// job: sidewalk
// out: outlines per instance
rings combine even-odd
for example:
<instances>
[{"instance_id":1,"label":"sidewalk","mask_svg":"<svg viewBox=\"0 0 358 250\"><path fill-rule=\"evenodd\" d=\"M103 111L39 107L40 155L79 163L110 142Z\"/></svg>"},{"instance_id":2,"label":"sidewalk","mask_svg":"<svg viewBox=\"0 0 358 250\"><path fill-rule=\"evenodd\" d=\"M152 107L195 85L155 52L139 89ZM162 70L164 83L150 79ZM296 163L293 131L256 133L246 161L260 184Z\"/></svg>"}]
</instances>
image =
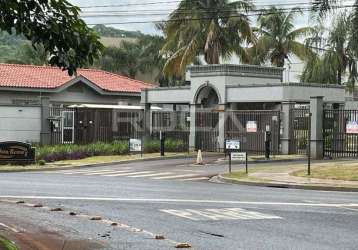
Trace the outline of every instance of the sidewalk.
<instances>
[{"instance_id":1,"label":"sidewalk","mask_svg":"<svg viewBox=\"0 0 358 250\"><path fill-rule=\"evenodd\" d=\"M318 178L294 176L294 173L305 171L308 167L304 164L293 164L285 166L276 166L272 165L267 167L259 168L254 168L250 170L248 175L238 172L230 174L223 174L218 177L220 181L241 184L262 186L307 189L322 190L345 191L354 191L358 192L358 180L339 180L331 178ZM312 171L319 169L327 169L336 166L341 166L343 172L345 166L352 166L352 162L354 165L356 161L343 161L341 162L321 162L312 164ZM358 173L358 160L356 166Z\"/></svg>"}]
</instances>

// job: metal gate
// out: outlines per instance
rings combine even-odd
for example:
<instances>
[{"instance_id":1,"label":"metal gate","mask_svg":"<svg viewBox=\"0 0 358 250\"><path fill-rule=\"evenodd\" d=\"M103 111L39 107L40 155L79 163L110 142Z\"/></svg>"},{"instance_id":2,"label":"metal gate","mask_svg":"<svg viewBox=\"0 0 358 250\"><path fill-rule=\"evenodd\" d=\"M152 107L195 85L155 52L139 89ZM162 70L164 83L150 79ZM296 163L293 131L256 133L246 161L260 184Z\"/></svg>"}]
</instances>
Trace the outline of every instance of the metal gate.
<instances>
[{"instance_id":1,"label":"metal gate","mask_svg":"<svg viewBox=\"0 0 358 250\"><path fill-rule=\"evenodd\" d=\"M75 110L75 143L80 144L86 144L100 141L103 142L109 142L113 140L112 125L112 109L89 109L81 108Z\"/></svg>"},{"instance_id":2,"label":"metal gate","mask_svg":"<svg viewBox=\"0 0 358 250\"><path fill-rule=\"evenodd\" d=\"M160 139L160 132L163 132L167 141L171 140L183 142L179 144L182 145L180 148L177 148L177 151L188 151L189 149L190 122L190 112L184 111L152 111L152 122L151 137L154 139Z\"/></svg>"},{"instance_id":3,"label":"metal gate","mask_svg":"<svg viewBox=\"0 0 358 250\"><path fill-rule=\"evenodd\" d=\"M290 123L290 129L291 131L289 132L291 140L290 141L290 152L293 153L298 154L302 154L302 155L307 153L307 143L309 132L309 116L306 115L310 112L309 108L293 108L291 109L290 110L290 118L291 116Z\"/></svg>"},{"instance_id":4,"label":"metal gate","mask_svg":"<svg viewBox=\"0 0 358 250\"><path fill-rule=\"evenodd\" d=\"M225 119L225 139L239 139L241 142L241 150L246 151L252 153L265 153L265 134L266 130L271 131L271 147L270 149L273 154L279 154L280 148L280 111L227 111Z\"/></svg>"},{"instance_id":5,"label":"metal gate","mask_svg":"<svg viewBox=\"0 0 358 250\"><path fill-rule=\"evenodd\" d=\"M324 150L324 155L328 157L336 158L341 157L358 157L358 110L324 110L323 123Z\"/></svg>"},{"instance_id":6,"label":"metal gate","mask_svg":"<svg viewBox=\"0 0 358 250\"><path fill-rule=\"evenodd\" d=\"M220 148L218 136L219 136L219 113L214 111L196 111L195 122L196 127L195 130L195 146L196 150L200 149L204 151L215 152Z\"/></svg>"}]
</instances>

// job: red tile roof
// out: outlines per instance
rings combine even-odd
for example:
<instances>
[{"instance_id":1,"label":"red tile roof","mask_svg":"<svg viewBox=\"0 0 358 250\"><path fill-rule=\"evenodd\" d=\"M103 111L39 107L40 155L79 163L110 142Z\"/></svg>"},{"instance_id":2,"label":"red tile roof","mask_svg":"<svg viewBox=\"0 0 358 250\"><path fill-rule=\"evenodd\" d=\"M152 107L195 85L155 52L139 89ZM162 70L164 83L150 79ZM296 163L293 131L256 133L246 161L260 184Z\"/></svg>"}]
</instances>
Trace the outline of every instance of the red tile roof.
<instances>
[{"instance_id":1,"label":"red tile roof","mask_svg":"<svg viewBox=\"0 0 358 250\"><path fill-rule=\"evenodd\" d=\"M55 67L27 65L7 64L0 64L0 87L29 88L55 89L64 85L74 78L69 76L67 72ZM142 89L155 87L151 84L147 83L104 71L95 69L77 69L77 77L83 76L104 91L115 92L122 92L139 93Z\"/></svg>"}]
</instances>

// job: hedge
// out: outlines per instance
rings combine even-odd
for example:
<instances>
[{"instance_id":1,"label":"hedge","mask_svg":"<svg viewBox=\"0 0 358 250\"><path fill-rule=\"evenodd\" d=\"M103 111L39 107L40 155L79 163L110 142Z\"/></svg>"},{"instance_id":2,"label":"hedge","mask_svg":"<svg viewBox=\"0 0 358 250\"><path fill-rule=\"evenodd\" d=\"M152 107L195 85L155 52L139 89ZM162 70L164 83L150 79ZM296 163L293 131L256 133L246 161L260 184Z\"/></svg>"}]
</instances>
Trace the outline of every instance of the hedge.
<instances>
[{"instance_id":1,"label":"hedge","mask_svg":"<svg viewBox=\"0 0 358 250\"><path fill-rule=\"evenodd\" d=\"M128 154L129 152L128 141L115 141L111 143L96 142L96 143L83 145L69 144L57 145L45 146L41 146L36 148L36 161L42 161L51 162L63 160L74 160L81 159L93 156L119 155ZM186 147L184 142L181 140L166 139L165 144L165 148L166 152L177 152L184 151ZM148 140L144 142L144 153L154 153L160 151L160 140Z\"/></svg>"}]
</instances>

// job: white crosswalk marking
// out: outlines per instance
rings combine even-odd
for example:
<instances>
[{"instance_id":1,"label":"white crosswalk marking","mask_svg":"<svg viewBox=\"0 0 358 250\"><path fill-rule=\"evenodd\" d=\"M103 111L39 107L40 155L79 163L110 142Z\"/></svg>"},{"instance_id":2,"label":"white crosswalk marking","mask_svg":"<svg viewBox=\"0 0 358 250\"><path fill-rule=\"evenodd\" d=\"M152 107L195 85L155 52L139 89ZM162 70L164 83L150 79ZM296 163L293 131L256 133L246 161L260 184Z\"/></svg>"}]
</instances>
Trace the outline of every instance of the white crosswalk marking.
<instances>
[{"instance_id":1,"label":"white crosswalk marking","mask_svg":"<svg viewBox=\"0 0 358 250\"><path fill-rule=\"evenodd\" d=\"M211 178L207 177L196 177L194 178L190 178L180 179L180 181L195 181L204 180L208 180Z\"/></svg>"},{"instance_id":2,"label":"white crosswalk marking","mask_svg":"<svg viewBox=\"0 0 358 250\"><path fill-rule=\"evenodd\" d=\"M85 170L67 170L61 171L49 172L51 173L72 174L84 174L88 173L103 172L107 172L114 171L117 169L102 169L98 170L94 169L87 169ZM129 169L129 168L125 167L127 168L122 168L116 170L127 170Z\"/></svg>"},{"instance_id":3,"label":"white crosswalk marking","mask_svg":"<svg viewBox=\"0 0 358 250\"><path fill-rule=\"evenodd\" d=\"M102 175L106 174L106 175L110 174L123 173L130 172L133 170L117 170L115 171L111 170L113 171L109 171L93 172L82 174L87 176L98 175Z\"/></svg>"},{"instance_id":4,"label":"white crosswalk marking","mask_svg":"<svg viewBox=\"0 0 358 250\"><path fill-rule=\"evenodd\" d=\"M127 176L140 174L144 174L155 173L152 171L143 171L139 172L134 172L120 173L118 174L104 175L101 176L111 177L122 176Z\"/></svg>"},{"instance_id":5,"label":"white crosswalk marking","mask_svg":"<svg viewBox=\"0 0 358 250\"><path fill-rule=\"evenodd\" d=\"M196 221L205 220L212 220L216 221L221 220L250 220L273 219L283 219L280 217L275 215L271 215L258 212L250 211L240 208L222 208L220 209L201 209L193 210L195 209L174 210L170 209L168 210L160 210L160 211L173 215L192 220Z\"/></svg>"},{"instance_id":6,"label":"white crosswalk marking","mask_svg":"<svg viewBox=\"0 0 358 250\"><path fill-rule=\"evenodd\" d=\"M177 175L171 176L157 177L151 179L160 180L171 179L186 178L194 177L197 175L189 174L186 174L182 175Z\"/></svg>"},{"instance_id":7,"label":"white crosswalk marking","mask_svg":"<svg viewBox=\"0 0 358 250\"><path fill-rule=\"evenodd\" d=\"M178 171L176 170L172 172L161 172L158 170L154 171L147 170L137 171L131 167L122 167L118 168L105 168L101 169L97 168L75 169L70 170L48 171L43 173L70 175L75 175L107 177L119 177L124 176L122 177L139 178L148 178L154 180L168 180L189 181L199 181L208 180L210 177L200 176L201 169L200 171L194 170L190 171L185 169Z\"/></svg>"},{"instance_id":8,"label":"white crosswalk marking","mask_svg":"<svg viewBox=\"0 0 358 250\"><path fill-rule=\"evenodd\" d=\"M158 173L146 174L131 176L127 176L133 178L148 177L160 176L173 174L173 172L161 172L163 173Z\"/></svg>"}]
</instances>

